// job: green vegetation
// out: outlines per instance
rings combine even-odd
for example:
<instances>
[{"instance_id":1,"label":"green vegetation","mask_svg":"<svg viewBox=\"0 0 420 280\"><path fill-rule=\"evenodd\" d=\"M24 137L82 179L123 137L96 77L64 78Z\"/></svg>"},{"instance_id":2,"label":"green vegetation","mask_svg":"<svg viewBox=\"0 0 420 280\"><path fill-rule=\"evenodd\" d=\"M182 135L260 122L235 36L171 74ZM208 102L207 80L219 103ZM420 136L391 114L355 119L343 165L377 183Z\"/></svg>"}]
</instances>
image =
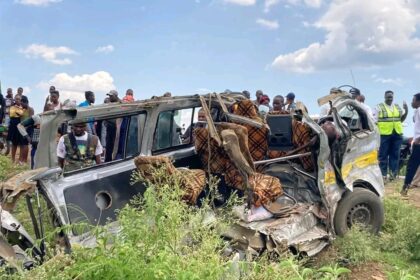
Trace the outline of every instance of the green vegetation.
<instances>
[{"instance_id":1,"label":"green vegetation","mask_svg":"<svg viewBox=\"0 0 420 280\"><path fill-rule=\"evenodd\" d=\"M207 201L202 208L190 207L181 201L182 194L178 178L169 178L158 169L155 174L158 179L156 184L150 183L144 197L134 199L133 203L120 211L118 221L122 230L116 235L106 234L107 227L97 227L92 229L97 239L97 246L93 248L74 247L71 256L55 251L56 255L50 253L46 262L30 271L23 271L12 275L0 272L0 278L5 279L240 279L347 279L351 274L350 270L356 266L372 263L380 263L389 279L420 279L420 211L401 200L394 198L385 199L386 221L380 236L372 236L355 227L343 238L338 238L328 250L334 250L334 255L321 260L316 256L316 261L305 259L300 260L290 255L285 255L278 258L265 254L257 258L246 256L240 259L238 254L227 254L228 244L220 238L220 232L233 222L229 209L237 201L231 200L226 210L218 210L217 215L224 219L213 219L211 203ZM16 212L26 212L25 208L19 205ZM0 163L4 162L9 163L0 156ZM133 180L140 178L137 173ZM55 247L50 242L50 248ZM55 236L50 232L49 237Z\"/></svg>"},{"instance_id":2,"label":"green vegetation","mask_svg":"<svg viewBox=\"0 0 420 280\"><path fill-rule=\"evenodd\" d=\"M24 170L28 169L28 165L13 165L11 160L7 157L3 156L0 155L0 182L1 182L23 171Z\"/></svg>"},{"instance_id":3,"label":"green vegetation","mask_svg":"<svg viewBox=\"0 0 420 280\"><path fill-rule=\"evenodd\" d=\"M342 257L347 259L352 264L357 265L370 262L376 262L385 264L390 279L420 279L420 273L420 211L414 207L404 203L401 199L395 198L387 198L384 200L385 206L385 223L379 236L373 236L366 233L357 228L353 228L345 237L337 239L334 244Z\"/></svg>"}]
</instances>

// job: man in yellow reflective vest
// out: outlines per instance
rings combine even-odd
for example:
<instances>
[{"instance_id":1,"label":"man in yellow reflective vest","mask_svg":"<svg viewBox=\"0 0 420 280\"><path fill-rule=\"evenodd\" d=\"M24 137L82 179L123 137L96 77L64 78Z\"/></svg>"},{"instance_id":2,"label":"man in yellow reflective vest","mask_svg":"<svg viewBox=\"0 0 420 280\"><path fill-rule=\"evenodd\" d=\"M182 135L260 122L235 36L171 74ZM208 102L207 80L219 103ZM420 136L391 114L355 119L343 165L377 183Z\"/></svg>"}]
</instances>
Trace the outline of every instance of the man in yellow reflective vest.
<instances>
[{"instance_id":1,"label":"man in yellow reflective vest","mask_svg":"<svg viewBox=\"0 0 420 280\"><path fill-rule=\"evenodd\" d=\"M379 104L374 110L373 115L377 123L381 137L381 142L379 150L379 164L383 177L386 179L388 172L388 165L389 167L390 179L393 180L396 176L398 172L399 164L400 147L402 142L403 127L402 124L406 119L408 112L408 105L404 102L403 104L404 114L401 108L397 104L393 104L394 93L389 90L385 92L385 102Z\"/></svg>"}]
</instances>

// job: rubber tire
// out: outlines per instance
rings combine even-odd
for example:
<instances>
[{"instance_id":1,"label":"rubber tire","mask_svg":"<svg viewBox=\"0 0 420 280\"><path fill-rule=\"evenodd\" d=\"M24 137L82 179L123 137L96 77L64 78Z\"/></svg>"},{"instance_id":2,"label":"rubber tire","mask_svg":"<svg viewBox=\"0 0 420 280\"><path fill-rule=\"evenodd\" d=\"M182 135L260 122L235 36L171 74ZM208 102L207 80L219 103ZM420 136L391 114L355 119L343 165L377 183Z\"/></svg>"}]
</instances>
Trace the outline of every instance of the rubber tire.
<instances>
[{"instance_id":1,"label":"rubber tire","mask_svg":"<svg viewBox=\"0 0 420 280\"><path fill-rule=\"evenodd\" d=\"M354 188L352 193L349 190L339 202L335 213L334 220L334 225L335 231L337 235L342 236L350 229L347 223L347 217L349 213L353 207L358 205L363 204L369 208L370 213L371 217L369 225L369 231L375 234L379 232L384 222L384 207L382 202L379 196L371 191L367 189L361 188Z\"/></svg>"}]
</instances>

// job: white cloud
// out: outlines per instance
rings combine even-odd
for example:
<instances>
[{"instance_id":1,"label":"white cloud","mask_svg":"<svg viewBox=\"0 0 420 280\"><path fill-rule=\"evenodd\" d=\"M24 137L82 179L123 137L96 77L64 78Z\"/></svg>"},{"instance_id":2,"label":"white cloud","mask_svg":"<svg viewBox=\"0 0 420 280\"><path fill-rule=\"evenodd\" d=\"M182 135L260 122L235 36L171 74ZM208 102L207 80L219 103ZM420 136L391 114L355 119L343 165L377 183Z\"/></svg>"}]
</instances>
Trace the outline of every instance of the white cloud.
<instances>
[{"instance_id":1,"label":"white cloud","mask_svg":"<svg viewBox=\"0 0 420 280\"><path fill-rule=\"evenodd\" d=\"M413 0L377 0L373 1L355 0L350 1L344 0L333 0L326 13L313 25L327 32L324 42L315 42L306 47L290 53L280 55L272 62L273 66L283 70L295 72L311 72L317 70L336 68L343 66L366 66L385 65L411 58L420 52L420 39L415 37L416 26L420 21L420 5Z\"/></svg>"},{"instance_id":2,"label":"white cloud","mask_svg":"<svg viewBox=\"0 0 420 280\"><path fill-rule=\"evenodd\" d=\"M114 51L114 46L112 45L105 45L107 46L102 46L98 47L95 51L97 53L106 53L104 54L110 53Z\"/></svg>"},{"instance_id":3,"label":"white cloud","mask_svg":"<svg viewBox=\"0 0 420 280\"><path fill-rule=\"evenodd\" d=\"M278 29L279 25L277 21L272 21L260 18L256 20L256 23L265 28L273 30L276 29Z\"/></svg>"},{"instance_id":4,"label":"white cloud","mask_svg":"<svg viewBox=\"0 0 420 280\"><path fill-rule=\"evenodd\" d=\"M370 77L375 81L375 82L385 84L390 84L398 86L403 86L404 84L404 83L403 79L399 78L387 78L379 77L375 74Z\"/></svg>"},{"instance_id":5,"label":"white cloud","mask_svg":"<svg viewBox=\"0 0 420 280\"><path fill-rule=\"evenodd\" d=\"M251 6L256 4L256 0L225 0L223 1L227 3L234 4L244 6Z\"/></svg>"},{"instance_id":6,"label":"white cloud","mask_svg":"<svg viewBox=\"0 0 420 280\"><path fill-rule=\"evenodd\" d=\"M304 0L304 3L308 6L314 8L319 8L322 4L322 0Z\"/></svg>"},{"instance_id":7,"label":"white cloud","mask_svg":"<svg viewBox=\"0 0 420 280\"><path fill-rule=\"evenodd\" d=\"M39 6L48 6L49 4L61 2L63 0L15 0L15 4L16 3L24 5Z\"/></svg>"},{"instance_id":8,"label":"white cloud","mask_svg":"<svg viewBox=\"0 0 420 280\"><path fill-rule=\"evenodd\" d=\"M58 56L63 55L76 55L77 52L65 46L53 47L41 44L32 44L24 49L20 49L19 52L23 53L28 58L38 58L40 57L49 62L60 65L67 65L73 63L70 59L66 57L62 58L58 58Z\"/></svg>"},{"instance_id":9,"label":"white cloud","mask_svg":"<svg viewBox=\"0 0 420 280\"><path fill-rule=\"evenodd\" d=\"M60 93L60 99L63 101L67 99L75 100L79 102L84 100L84 91L90 90L96 93L104 93L109 92L109 90L115 89L114 80L110 73L103 71L98 71L91 74L86 74L71 76L66 73L62 73L56 74L53 78L48 81L43 81L38 84L38 88L48 91L49 86L54 85Z\"/></svg>"},{"instance_id":10,"label":"white cloud","mask_svg":"<svg viewBox=\"0 0 420 280\"><path fill-rule=\"evenodd\" d=\"M306 21L302 21L302 25L305 27L310 27L312 24Z\"/></svg>"},{"instance_id":11,"label":"white cloud","mask_svg":"<svg viewBox=\"0 0 420 280\"><path fill-rule=\"evenodd\" d=\"M288 3L283 7L288 8L290 8L290 5L297 6L303 5L312 8L318 8L322 5L323 1L324 0L283 0L282 1ZM272 7L280 3L280 0L265 0L264 3L264 12L269 12L271 8Z\"/></svg>"},{"instance_id":12,"label":"white cloud","mask_svg":"<svg viewBox=\"0 0 420 280\"><path fill-rule=\"evenodd\" d=\"M276 5L278 4L280 0L265 0L264 5L264 12L267 13L270 11L271 7Z\"/></svg>"}]
</instances>

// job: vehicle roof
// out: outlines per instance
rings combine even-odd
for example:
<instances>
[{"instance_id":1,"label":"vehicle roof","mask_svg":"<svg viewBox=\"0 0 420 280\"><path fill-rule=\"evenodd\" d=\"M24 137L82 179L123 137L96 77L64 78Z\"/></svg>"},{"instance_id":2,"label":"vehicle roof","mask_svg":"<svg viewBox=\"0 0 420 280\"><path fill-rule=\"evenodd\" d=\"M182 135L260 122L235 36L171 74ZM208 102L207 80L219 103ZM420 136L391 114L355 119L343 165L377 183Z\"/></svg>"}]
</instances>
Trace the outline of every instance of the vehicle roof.
<instances>
[{"instance_id":1,"label":"vehicle roof","mask_svg":"<svg viewBox=\"0 0 420 280\"><path fill-rule=\"evenodd\" d=\"M193 102L200 102L200 95L196 94L197 95L192 95L168 97L158 97L151 99L146 99L128 103L110 103L97 105L86 107L67 108L61 110L74 119L80 120L94 117L98 118L107 116L118 115L124 115L137 112L162 105L174 105L174 107L181 107L180 104L185 103L186 105ZM226 105L230 105L244 98L244 96L239 93L222 93L220 96ZM201 95L207 101L211 99L215 104L219 104L213 94L208 93L208 94ZM42 114L45 116L58 113L54 111L49 111Z\"/></svg>"}]
</instances>

